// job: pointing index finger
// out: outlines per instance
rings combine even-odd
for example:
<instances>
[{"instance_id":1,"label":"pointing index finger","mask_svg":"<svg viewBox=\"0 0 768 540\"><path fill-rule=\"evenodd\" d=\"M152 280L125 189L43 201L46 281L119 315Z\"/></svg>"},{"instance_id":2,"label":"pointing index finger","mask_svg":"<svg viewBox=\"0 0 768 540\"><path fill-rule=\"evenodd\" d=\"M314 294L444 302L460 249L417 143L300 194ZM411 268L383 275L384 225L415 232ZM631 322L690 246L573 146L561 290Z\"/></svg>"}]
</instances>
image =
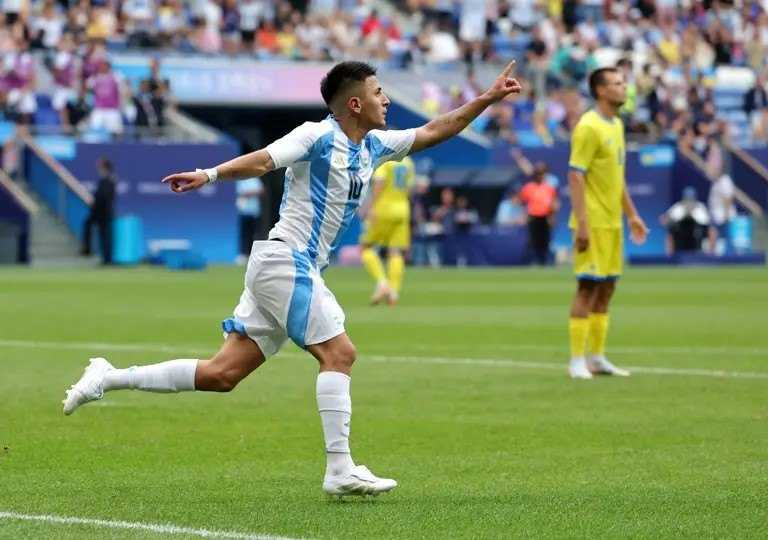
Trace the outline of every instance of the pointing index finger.
<instances>
[{"instance_id":1,"label":"pointing index finger","mask_svg":"<svg viewBox=\"0 0 768 540\"><path fill-rule=\"evenodd\" d=\"M511 75L515 68L516 62L517 61L513 59L505 68L502 73L503 77L508 77Z\"/></svg>"}]
</instances>

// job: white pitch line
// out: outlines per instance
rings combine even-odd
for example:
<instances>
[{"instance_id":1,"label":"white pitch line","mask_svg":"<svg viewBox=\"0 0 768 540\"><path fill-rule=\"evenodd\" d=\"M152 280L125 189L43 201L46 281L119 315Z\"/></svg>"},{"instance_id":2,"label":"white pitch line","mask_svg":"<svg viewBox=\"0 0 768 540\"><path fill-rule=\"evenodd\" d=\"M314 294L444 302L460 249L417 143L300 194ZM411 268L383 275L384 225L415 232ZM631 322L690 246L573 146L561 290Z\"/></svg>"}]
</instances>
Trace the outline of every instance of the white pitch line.
<instances>
[{"instance_id":1,"label":"white pitch line","mask_svg":"<svg viewBox=\"0 0 768 540\"><path fill-rule=\"evenodd\" d=\"M28 521L69 525L88 525L107 528L148 531L164 535L177 534L196 536L204 538L215 538L245 540L300 540L282 536L247 533L232 531L222 531L184 527L168 524L157 524L73 517L52 515L34 515L11 512L0 511L0 519Z\"/></svg>"},{"instance_id":2,"label":"white pitch line","mask_svg":"<svg viewBox=\"0 0 768 540\"><path fill-rule=\"evenodd\" d=\"M0 340L0 347L39 348L79 350L103 350L114 351L188 353L195 350L199 353L214 352L206 346L193 344L187 346L139 343L58 342L15 340ZM389 362L415 364L460 365L526 369L565 370L564 365L559 363L547 362L520 361L498 358L439 357L431 356L400 356L369 354L363 354L361 360L382 363ZM720 378L768 379L768 372L751 372L716 370L700 368L675 368L659 366L627 366L627 368L637 373L665 375L696 376ZM305 353L287 351L279 354L281 356L306 358ZM521 351L524 346L534 348L538 346L521 345ZM722 351L727 351L727 349L718 348Z\"/></svg>"},{"instance_id":3,"label":"white pitch line","mask_svg":"<svg viewBox=\"0 0 768 540\"><path fill-rule=\"evenodd\" d=\"M482 358L421 357L415 356L407 356L397 357L393 356L365 355L363 360L386 363L390 362L401 363L417 363L447 365L461 365L470 366L474 365L490 367L509 368L557 370L566 373L566 364L508 360L504 359ZM715 370L692 368L674 368L643 366L623 366L636 373L726 378L763 379L768 379L768 372L750 372Z\"/></svg>"}]
</instances>

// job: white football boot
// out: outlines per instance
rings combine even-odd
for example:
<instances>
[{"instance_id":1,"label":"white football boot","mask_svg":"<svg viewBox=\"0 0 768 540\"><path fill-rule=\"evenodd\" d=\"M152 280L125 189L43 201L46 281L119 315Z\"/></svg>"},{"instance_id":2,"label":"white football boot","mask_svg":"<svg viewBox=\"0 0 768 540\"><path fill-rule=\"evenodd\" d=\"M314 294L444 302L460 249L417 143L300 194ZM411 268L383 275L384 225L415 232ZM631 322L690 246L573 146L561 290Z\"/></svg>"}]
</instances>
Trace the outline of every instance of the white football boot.
<instances>
[{"instance_id":1,"label":"white football boot","mask_svg":"<svg viewBox=\"0 0 768 540\"><path fill-rule=\"evenodd\" d=\"M89 363L80 379L66 391L66 398L61 402L64 404L63 411L65 415L70 415L80 406L88 402L102 399L103 395L103 385L104 373L115 368L104 358L91 358Z\"/></svg>"},{"instance_id":2,"label":"white football boot","mask_svg":"<svg viewBox=\"0 0 768 540\"><path fill-rule=\"evenodd\" d=\"M587 366L591 374L620 376L624 377L631 376L629 371L618 367L614 365L602 355L594 355L596 356L591 356L587 362Z\"/></svg>"},{"instance_id":3,"label":"white football boot","mask_svg":"<svg viewBox=\"0 0 768 540\"><path fill-rule=\"evenodd\" d=\"M336 476L325 476L323 484L323 491L329 495L341 497L349 495L363 496L368 495L376 496L381 493L387 492L397 487L397 483L394 479L378 478L365 465L355 465L348 473Z\"/></svg>"},{"instance_id":4,"label":"white football boot","mask_svg":"<svg viewBox=\"0 0 768 540\"><path fill-rule=\"evenodd\" d=\"M570 362L568 371L571 378L576 379L592 379L593 375L588 368L586 362L583 358L578 358L576 359L572 359Z\"/></svg>"}]
</instances>

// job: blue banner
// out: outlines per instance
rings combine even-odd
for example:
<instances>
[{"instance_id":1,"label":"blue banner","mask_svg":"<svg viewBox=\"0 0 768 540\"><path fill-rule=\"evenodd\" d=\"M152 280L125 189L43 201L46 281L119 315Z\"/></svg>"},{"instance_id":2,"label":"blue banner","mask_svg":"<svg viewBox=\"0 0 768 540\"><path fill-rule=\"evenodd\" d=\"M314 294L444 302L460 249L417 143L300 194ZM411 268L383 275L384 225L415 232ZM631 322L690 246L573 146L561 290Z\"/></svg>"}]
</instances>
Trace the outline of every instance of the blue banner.
<instances>
[{"instance_id":1,"label":"blue banner","mask_svg":"<svg viewBox=\"0 0 768 540\"><path fill-rule=\"evenodd\" d=\"M116 215L132 214L142 219L145 242L161 239L188 239L191 243L191 247L212 262L230 263L234 261L237 251L238 226L234 183L222 182L186 194L175 194L160 180L170 173L193 170L198 167L209 167L237 156L238 148L234 143L216 144L166 144L146 143L94 144L78 142L75 158L70 160L60 159L61 163L91 190L95 189L98 178L96 163L101 156L113 161L118 182L116 201Z\"/></svg>"}]
</instances>

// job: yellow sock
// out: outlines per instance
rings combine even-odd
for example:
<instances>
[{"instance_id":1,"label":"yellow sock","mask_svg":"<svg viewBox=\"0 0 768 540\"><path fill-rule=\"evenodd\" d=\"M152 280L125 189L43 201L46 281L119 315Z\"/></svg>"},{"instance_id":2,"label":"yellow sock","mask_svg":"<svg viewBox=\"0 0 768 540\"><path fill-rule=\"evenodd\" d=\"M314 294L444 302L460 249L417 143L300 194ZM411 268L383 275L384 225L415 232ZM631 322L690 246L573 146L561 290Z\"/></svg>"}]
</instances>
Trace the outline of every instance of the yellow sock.
<instances>
[{"instance_id":1,"label":"yellow sock","mask_svg":"<svg viewBox=\"0 0 768 540\"><path fill-rule=\"evenodd\" d=\"M361 254L362 263L369 274L377 283L381 283L382 281L386 281L386 277L383 265L381 259L376 251L371 248L364 248Z\"/></svg>"},{"instance_id":2,"label":"yellow sock","mask_svg":"<svg viewBox=\"0 0 768 540\"><path fill-rule=\"evenodd\" d=\"M609 317L608 313L591 313L589 317L589 350L592 355L603 355L605 352L605 347L609 325Z\"/></svg>"},{"instance_id":3,"label":"yellow sock","mask_svg":"<svg viewBox=\"0 0 768 540\"><path fill-rule=\"evenodd\" d=\"M390 286L394 291L399 293L402 285L405 268L404 258L400 253L390 256L388 259L388 272Z\"/></svg>"},{"instance_id":4,"label":"yellow sock","mask_svg":"<svg viewBox=\"0 0 768 540\"><path fill-rule=\"evenodd\" d=\"M569 328L571 355L571 358L584 358L585 354L587 340L589 332L589 324L590 320L587 318L575 318L573 317L569 319Z\"/></svg>"}]
</instances>

